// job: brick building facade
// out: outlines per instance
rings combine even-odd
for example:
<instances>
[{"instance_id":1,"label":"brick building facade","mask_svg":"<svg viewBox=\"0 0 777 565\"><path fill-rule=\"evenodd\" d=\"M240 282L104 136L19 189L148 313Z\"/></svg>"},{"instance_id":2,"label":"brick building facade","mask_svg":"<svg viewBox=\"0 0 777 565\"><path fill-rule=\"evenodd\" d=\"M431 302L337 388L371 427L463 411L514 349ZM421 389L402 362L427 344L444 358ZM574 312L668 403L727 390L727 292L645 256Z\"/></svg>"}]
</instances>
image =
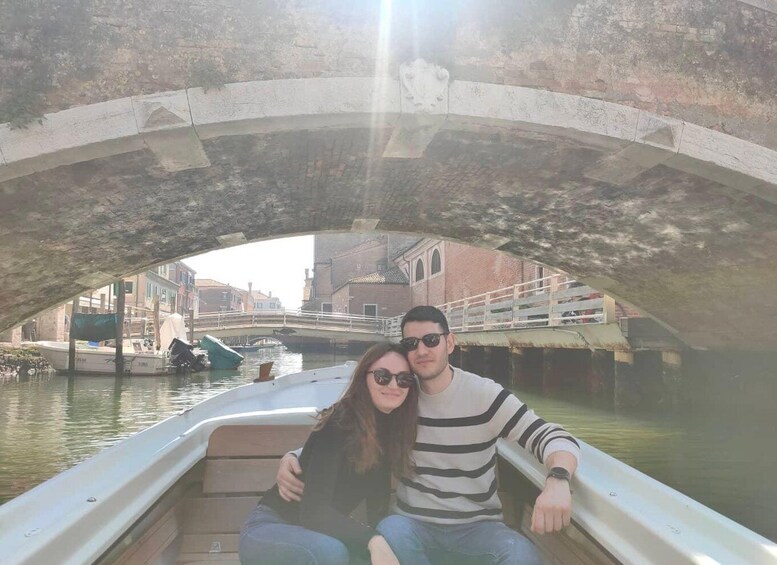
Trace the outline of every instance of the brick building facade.
<instances>
[{"instance_id":1,"label":"brick building facade","mask_svg":"<svg viewBox=\"0 0 777 565\"><path fill-rule=\"evenodd\" d=\"M342 291L339 296L337 309L334 303L334 294L344 285L354 279L375 274L378 278L391 267L391 259L399 252L418 240L418 237L383 234L366 236L359 234L324 234L315 236L314 251L314 268L309 299L303 306L303 310L329 312L343 311L346 306ZM379 293L394 304L397 298L391 298L400 291L395 288L380 291L381 282L363 282L357 284L367 284L373 293ZM352 303L348 309L353 313L360 313ZM406 280L404 283L392 282L386 284L393 285L408 285Z\"/></svg>"},{"instance_id":2,"label":"brick building facade","mask_svg":"<svg viewBox=\"0 0 777 565\"><path fill-rule=\"evenodd\" d=\"M429 239L423 239L394 259L395 264L410 278L410 306L429 304L438 305L518 284L533 282L555 272L535 263L518 259L502 253L452 242Z\"/></svg>"},{"instance_id":3,"label":"brick building facade","mask_svg":"<svg viewBox=\"0 0 777 565\"><path fill-rule=\"evenodd\" d=\"M169 265L169 279L179 284L176 308L177 313L184 314L194 310L195 316L198 312L198 297L195 282L196 271L181 261L177 261Z\"/></svg>"},{"instance_id":4,"label":"brick building facade","mask_svg":"<svg viewBox=\"0 0 777 565\"><path fill-rule=\"evenodd\" d=\"M333 311L338 312L377 317L392 317L402 314L408 310L410 303L407 278L399 268L394 267L381 272L352 279L334 291L332 298Z\"/></svg>"},{"instance_id":5,"label":"brick building facade","mask_svg":"<svg viewBox=\"0 0 777 565\"><path fill-rule=\"evenodd\" d=\"M201 279L197 281L197 286L199 293L199 313L206 313L230 311L244 311L244 304L243 300L245 291L211 279Z\"/></svg>"}]
</instances>

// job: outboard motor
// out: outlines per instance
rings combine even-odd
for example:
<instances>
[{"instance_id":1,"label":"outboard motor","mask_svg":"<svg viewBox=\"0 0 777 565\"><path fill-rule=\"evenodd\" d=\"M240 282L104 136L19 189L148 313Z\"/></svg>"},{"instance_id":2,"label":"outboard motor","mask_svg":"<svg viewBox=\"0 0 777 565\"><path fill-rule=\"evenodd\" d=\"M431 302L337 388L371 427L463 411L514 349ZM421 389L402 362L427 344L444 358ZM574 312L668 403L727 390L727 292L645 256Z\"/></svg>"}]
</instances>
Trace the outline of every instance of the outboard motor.
<instances>
[{"instance_id":1,"label":"outboard motor","mask_svg":"<svg viewBox=\"0 0 777 565\"><path fill-rule=\"evenodd\" d=\"M174 338L169 348L170 352L170 358L171 364L179 370L190 370L197 373L205 368L205 354L195 354L193 351L193 346L182 340Z\"/></svg>"}]
</instances>

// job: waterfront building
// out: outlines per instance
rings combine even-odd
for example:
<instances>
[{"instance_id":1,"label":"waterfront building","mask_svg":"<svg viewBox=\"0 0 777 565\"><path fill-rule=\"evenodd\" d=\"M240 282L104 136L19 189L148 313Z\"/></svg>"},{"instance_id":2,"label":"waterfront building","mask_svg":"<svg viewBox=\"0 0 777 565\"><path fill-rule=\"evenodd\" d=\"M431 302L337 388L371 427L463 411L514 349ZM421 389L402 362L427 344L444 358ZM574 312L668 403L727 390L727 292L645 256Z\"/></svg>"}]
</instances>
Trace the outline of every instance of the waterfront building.
<instances>
[{"instance_id":1,"label":"waterfront building","mask_svg":"<svg viewBox=\"0 0 777 565\"><path fill-rule=\"evenodd\" d=\"M256 311L261 312L282 310L283 308L280 298L272 296L272 291L269 291L269 294L265 294L258 290L252 290L252 283L248 282L248 291L244 291L244 303L246 312L251 312Z\"/></svg>"},{"instance_id":2,"label":"waterfront building","mask_svg":"<svg viewBox=\"0 0 777 565\"><path fill-rule=\"evenodd\" d=\"M170 279L172 267L168 264L153 268L123 280L125 288L125 304L130 315L137 313L142 316L144 311L151 311L154 307L154 298L158 299L160 312L169 314L179 312L178 307L179 293L181 284Z\"/></svg>"},{"instance_id":3,"label":"waterfront building","mask_svg":"<svg viewBox=\"0 0 777 565\"><path fill-rule=\"evenodd\" d=\"M403 271L396 266L385 270L358 277L352 278L335 290L332 295L332 302L333 312L338 312L375 317L392 317L405 313L409 308L408 278Z\"/></svg>"},{"instance_id":4,"label":"waterfront building","mask_svg":"<svg viewBox=\"0 0 777 565\"><path fill-rule=\"evenodd\" d=\"M181 261L177 261L168 265L168 269L169 279L179 284L176 306L176 311L182 315L192 311L197 315L199 309L197 288L195 279L196 271Z\"/></svg>"},{"instance_id":5,"label":"waterfront building","mask_svg":"<svg viewBox=\"0 0 777 565\"><path fill-rule=\"evenodd\" d=\"M351 280L387 271L391 265L391 259L401 250L418 241L418 237L387 234L370 235L354 234L321 234L314 237L314 269L308 299L302 306L302 310L328 312L344 311L335 309L333 295ZM378 282L366 283L362 282L356 284L371 284L371 292L382 292L379 285L387 284L393 287L385 291L388 297L396 293L395 282L382 283ZM359 313L352 304L349 309L352 313ZM378 315L382 316L380 305L378 303ZM339 301L342 309L342 296Z\"/></svg>"},{"instance_id":6,"label":"waterfront building","mask_svg":"<svg viewBox=\"0 0 777 565\"><path fill-rule=\"evenodd\" d=\"M534 262L522 260L496 251L436 239L423 238L400 252L394 259L394 263L410 279L410 307L427 304L439 305L522 283L531 283L540 290L543 278L558 273Z\"/></svg>"},{"instance_id":7,"label":"waterfront building","mask_svg":"<svg viewBox=\"0 0 777 565\"><path fill-rule=\"evenodd\" d=\"M244 302L244 295L246 291L212 279L197 279L196 286L199 292L199 313L206 313L232 311L245 311Z\"/></svg>"}]
</instances>

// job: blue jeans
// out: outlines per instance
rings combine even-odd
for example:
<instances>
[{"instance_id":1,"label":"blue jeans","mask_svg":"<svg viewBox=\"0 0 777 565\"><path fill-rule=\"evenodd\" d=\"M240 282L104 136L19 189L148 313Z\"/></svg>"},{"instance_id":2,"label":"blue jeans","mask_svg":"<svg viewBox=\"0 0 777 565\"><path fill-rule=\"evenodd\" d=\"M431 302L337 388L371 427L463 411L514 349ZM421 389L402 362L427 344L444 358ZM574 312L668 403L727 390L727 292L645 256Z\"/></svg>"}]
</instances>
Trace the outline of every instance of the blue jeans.
<instances>
[{"instance_id":1,"label":"blue jeans","mask_svg":"<svg viewBox=\"0 0 777 565\"><path fill-rule=\"evenodd\" d=\"M284 521L273 508L263 505L258 505L249 516L241 531L239 546L239 557L242 565L349 565L349 551L342 542L334 538Z\"/></svg>"},{"instance_id":2,"label":"blue jeans","mask_svg":"<svg viewBox=\"0 0 777 565\"><path fill-rule=\"evenodd\" d=\"M542 565L542 560L536 548L529 540L500 521L486 520L458 525L435 524L399 515L391 515L381 521L377 528L387 541L402 565L429 565L433 563L457 564Z\"/></svg>"}]
</instances>

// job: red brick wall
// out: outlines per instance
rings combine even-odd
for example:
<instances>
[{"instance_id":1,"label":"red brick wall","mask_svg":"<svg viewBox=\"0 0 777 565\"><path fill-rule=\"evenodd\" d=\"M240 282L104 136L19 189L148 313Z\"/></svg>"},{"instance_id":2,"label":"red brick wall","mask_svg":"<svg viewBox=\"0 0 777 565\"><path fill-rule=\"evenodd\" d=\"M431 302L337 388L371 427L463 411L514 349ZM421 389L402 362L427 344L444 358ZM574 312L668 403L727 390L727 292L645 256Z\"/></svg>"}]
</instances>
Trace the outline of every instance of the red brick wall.
<instances>
[{"instance_id":1,"label":"red brick wall","mask_svg":"<svg viewBox=\"0 0 777 565\"><path fill-rule=\"evenodd\" d=\"M539 266L527 261L523 261L499 252L450 242L443 242L438 246L433 247L419 255L411 255L411 296L412 305L431 304L437 305L538 279ZM432 252L436 247L442 251L442 272L430 276ZM416 264L418 257L423 258L425 277L422 281L415 282ZM551 274L550 269L545 269L544 276Z\"/></svg>"},{"instance_id":2,"label":"red brick wall","mask_svg":"<svg viewBox=\"0 0 777 565\"><path fill-rule=\"evenodd\" d=\"M524 281L525 269L522 261L498 252L446 242L445 247L447 286L446 298L448 302L510 286Z\"/></svg>"},{"instance_id":3,"label":"red brick wall","mask_svg":"<svg viewBox=\"0 0 777 565\"><path fill-rule=\"evenodd\" d=\"M333 312L346 312L346 304L350 301L349 313L362 316L364 304L378 304L377 315L381 317L392 317L405 313L409 308L409 295L407 286L398 284L385 285L379 284L360 284L356 283L344 286L333 294Z\"/></svg>"},{"instance_id":4,"label":"red brick wall","mask_svg":"<svg viewBox=\"0 0 777 565\"><path fill-rule=\"evenodd\" d=\"M331 279L333 288L336 288L353 278L377 272L377 265L379 261L387 262L387 251L385 241L376 242L375 246L361 250L339 257L332 258L332 262Z\"/></svg>"}]
</instances>

